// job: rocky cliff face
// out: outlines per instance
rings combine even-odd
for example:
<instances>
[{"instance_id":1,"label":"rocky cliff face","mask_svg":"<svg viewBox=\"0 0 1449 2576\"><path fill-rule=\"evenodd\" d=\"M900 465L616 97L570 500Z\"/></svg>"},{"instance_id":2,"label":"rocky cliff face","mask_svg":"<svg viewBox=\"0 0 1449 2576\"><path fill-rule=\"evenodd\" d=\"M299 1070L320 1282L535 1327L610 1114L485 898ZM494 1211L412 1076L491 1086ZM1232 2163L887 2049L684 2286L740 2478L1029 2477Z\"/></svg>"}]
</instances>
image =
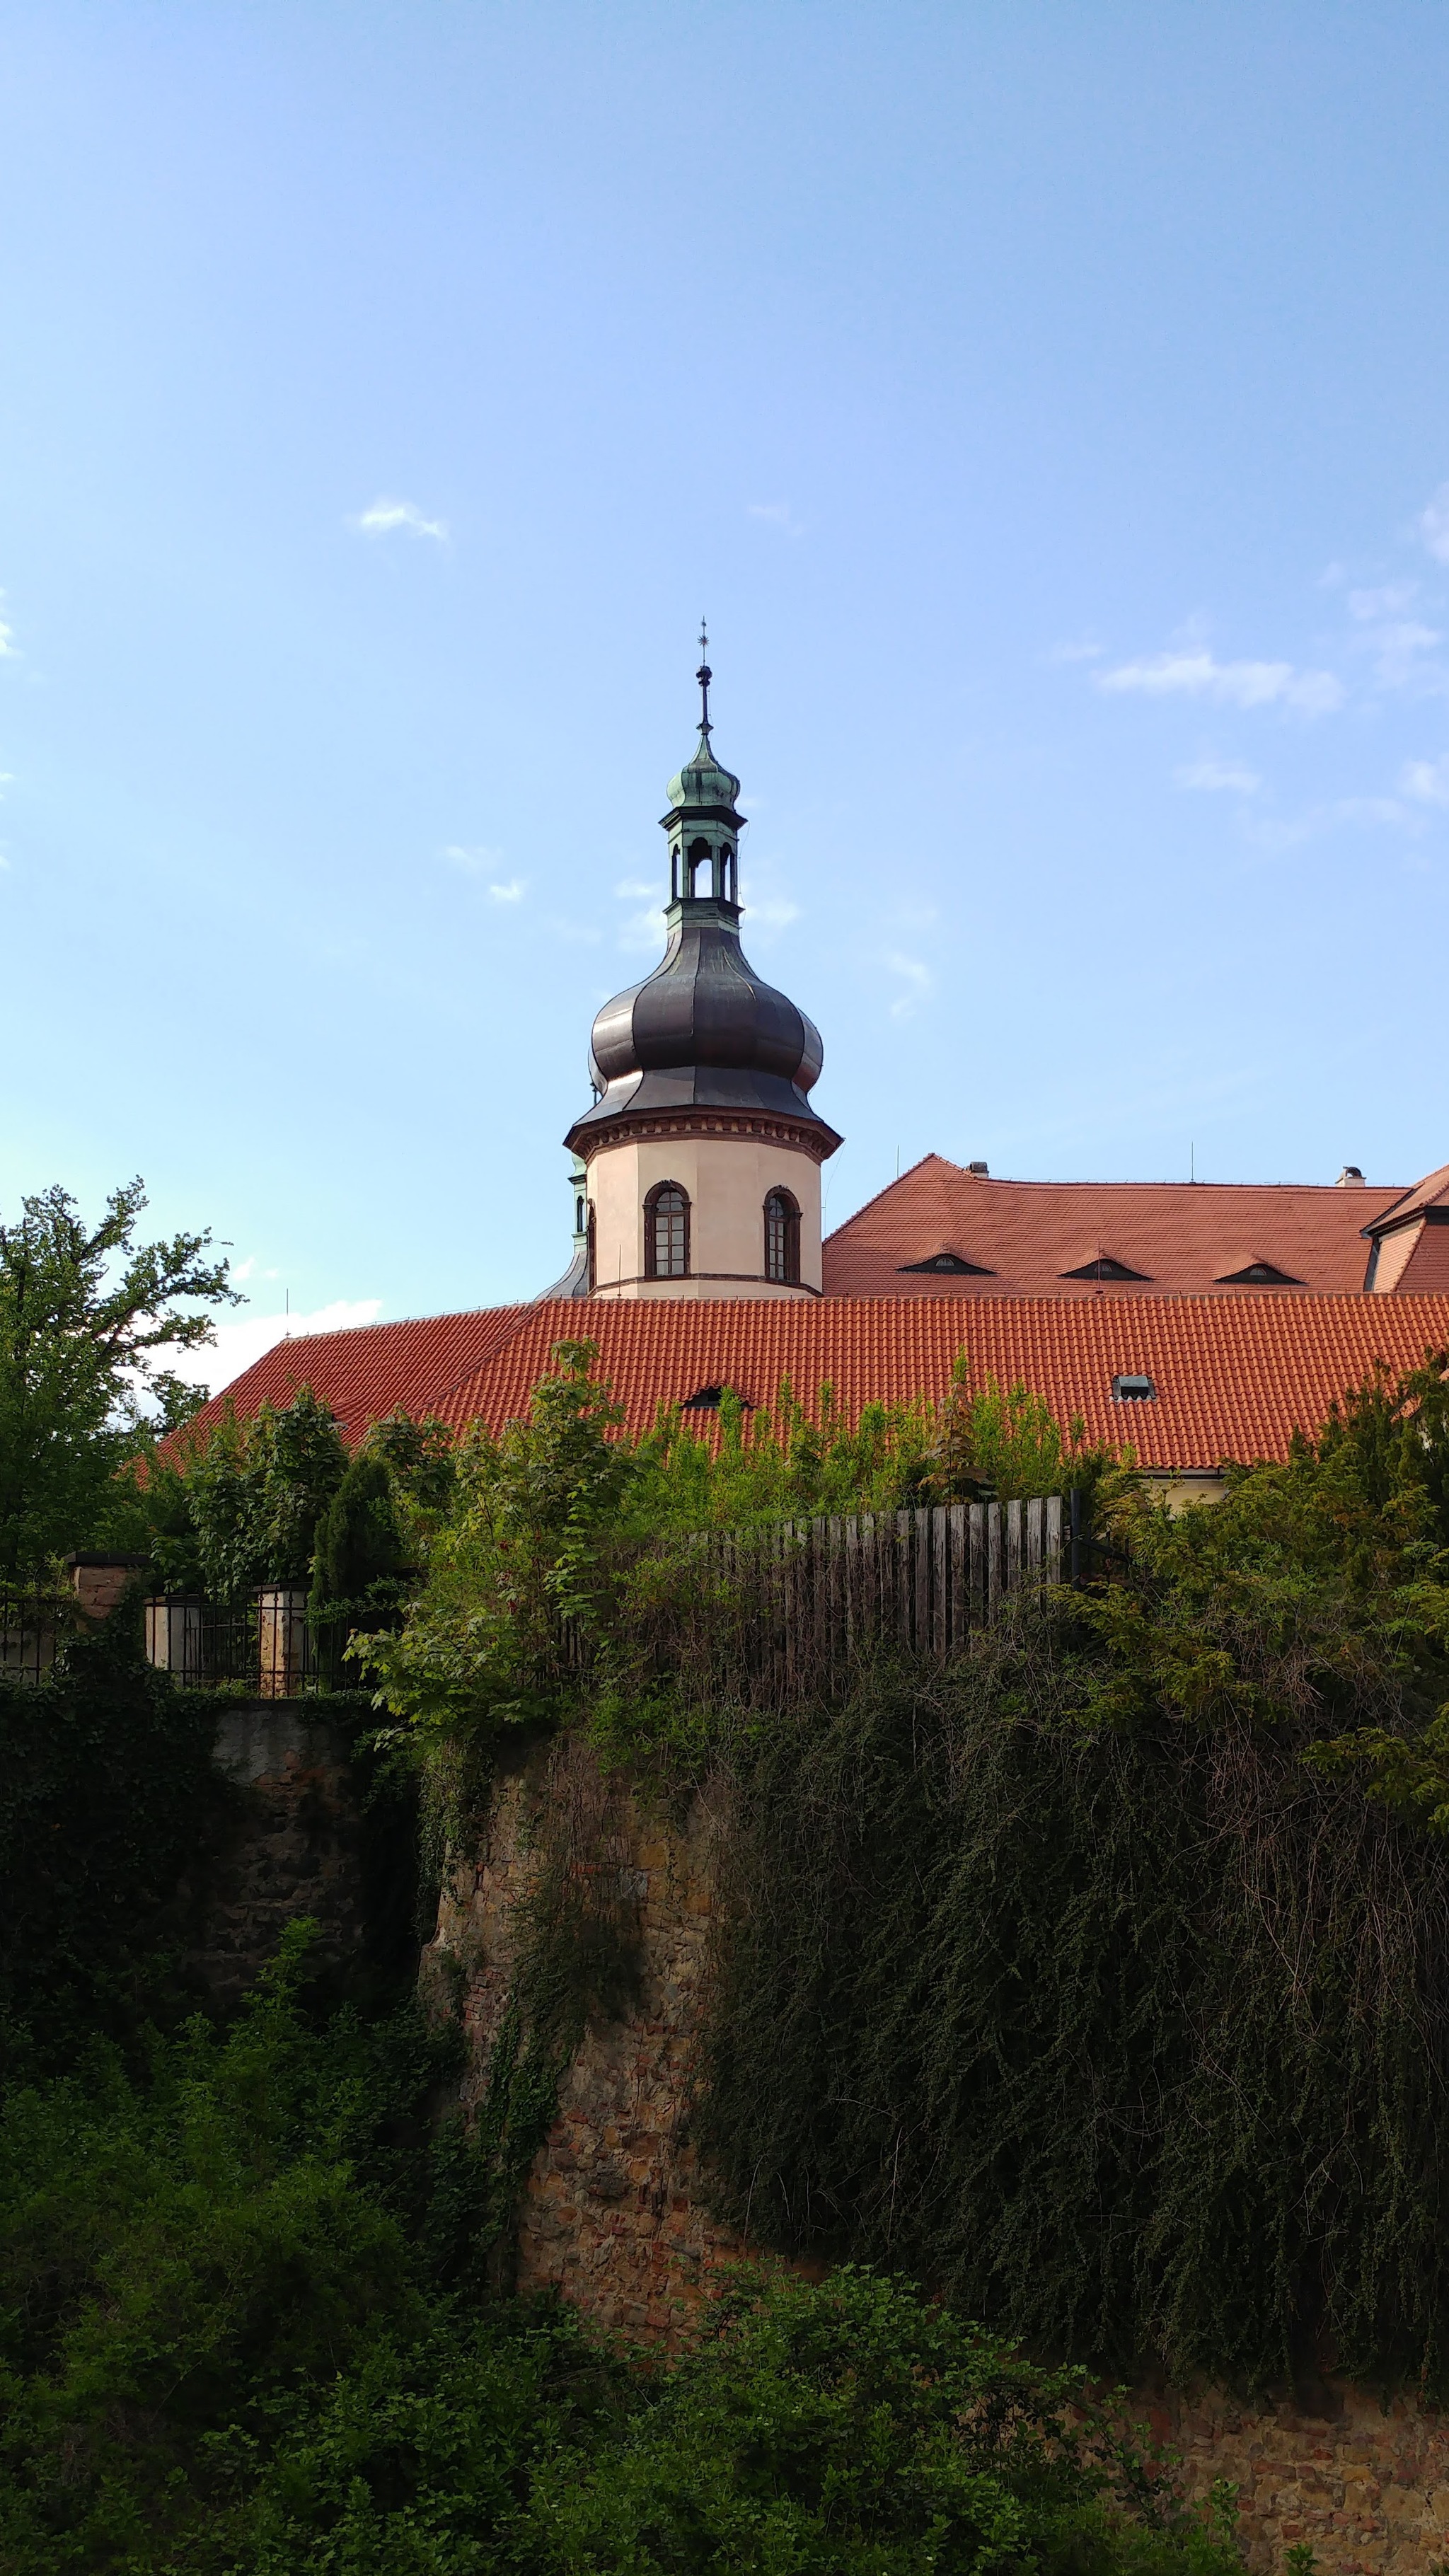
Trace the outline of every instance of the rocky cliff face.
<instances>
[{"instance_id":1,"label":"rocky cliff face","mask_svg":"<svg viewBox=\"0 0 1449 2576\"><path fill-rule=\"evenodd\" d=\"M703 2207L687 2121L691 2050L707 1963L713 1905L712 1851L719 1821L700 1800L681 1827L644 1812L626 1790L610 1787L577 1748L537 1754L499 1781L477 1851L454 1858L424 1976L448 1973L458 1982L477 2081L506 2008L519 1941L520 1914L562 1832L565 1866L607 1875L609 1899L628 1908L638 1961L637 1999L624 2018L591 2027L562 2083L557 2120L533 2167L518 2222L517 2278L520 2289L556 2288L606 2327L673 2345L689 2329L717 2265L746 2251Z\"/></svg>"},{"instance_id":2,"label":"rocky cliff face","mask_svg":"<svg viewBox=\"0 0 1449 2576\"><path fill-rule=\"evenodd\" d=\"M478 2082L507 2004L524 1907L550 1857L596 1876L606 1903L628 1912L640 1960L637 1997L619 2018L590 2029L562 2084L556 2118L534 2161L518 2218L519 2287L553 2287L606 2328L676 2347L718 2285L718 2268L751 2250L709 2216L688 2128L691 2059L709 1961L723 1813L700 1799L683 1822L668 1821L600 1774L576 1746L527 1756L499 1781L475 1848L455 1857L424 1973L459 1992ZM1203 2499L1218 2479L1238 2486L1242 2535L1255 2568L1280 2567L1285 2547L1307 2541L1330 2576L1428 2576L1449 2557L1449 2420L1407 2398L1385 2407L1363 2390L1328 2382L1313 2390L1247 2406L1222 2390L1143 2389L1129 2411L1180 2457L1187 2491Z\"/></svg>"}]
</instances>

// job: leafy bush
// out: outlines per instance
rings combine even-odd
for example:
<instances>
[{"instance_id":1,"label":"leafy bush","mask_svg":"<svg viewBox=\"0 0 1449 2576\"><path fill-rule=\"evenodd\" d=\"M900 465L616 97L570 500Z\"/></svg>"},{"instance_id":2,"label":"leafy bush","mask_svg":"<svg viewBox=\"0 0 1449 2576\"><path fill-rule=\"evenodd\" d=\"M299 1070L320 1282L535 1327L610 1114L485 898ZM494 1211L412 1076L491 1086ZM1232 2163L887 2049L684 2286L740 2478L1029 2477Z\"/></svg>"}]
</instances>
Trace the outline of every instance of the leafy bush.
<instances>
[{"instance_id":1,"label":"leafy bush","mask_svg":"<svg viewBox=\"0 0 1449 2576\"><path fill-rule=\"evenodd\" d=\"M1184 2513L1144 2458L1114 2436L1077 2372L1044 2372L903 2284L845 2268L817 2287L789 2277L741 2286L726 2300L699 2348L666 2375L621 2435L583 2459L565 2454L543 2463L536 2482L535 2523L545 2544L537 2564L584 2576L685 2576L685 2571L731 2571L731 2576L944 2576L944 2571L1072 2571L1072 2576L1181 2571L1184 2576L1239 2576L1237 2553Z\"/></svg>"},{"instance_id":2,"label":"leafy bush","mask_svg":"<svg viewBox=\"0 0 1449 2576\"><path fill-rule=\"evenodd\" d=\"M13 2092L0 2119L0 2563L26 2576L473 2576L483 2568L576 2576L587 2570L788 2569L1073 2571L1073 2576L1225 2576L1236 2562L1175 2507L1152 2465L1118 2442L1073 2374L1041 2374L902 2286L847 2273L817 2288L792 2280L737 2289L697 2352L663 2370L610 2358L564 2313L481 2295L468 2237L489 2197L460 2170L471 2154L455 2121L429 2118L456 2043L407 2010L369 2028L350 2013L314 2028L304 2009L300 1928L230 2033L197 2023L153 2048L144 2082L98 2045L73 2076Z\"/></svg>"},{"instance_id":3,"label":"leafy bush","mask_svg":"<svg viewBox=\"0 0 1449 2576\"><path fill-rule=\"evenodd\" d=\"M170 2041L154 2040L144 2083L96 2044L75 2076L10 2094L0 2128L0 2556L15 2569L231 2567L261 2467L358 2371L386 2369L378 2353L406 2354L437 2332L423 2245L445 2255L429 2225L432 2199L428 2096L456 2062L450 2033L428 2033L413 2007L372 2028L344 2012L319 2033L302 2010L300 1981L307 1927L296 1927L237 2025L223 2036L199 2019Z\"/></svg>"}]
</instances>

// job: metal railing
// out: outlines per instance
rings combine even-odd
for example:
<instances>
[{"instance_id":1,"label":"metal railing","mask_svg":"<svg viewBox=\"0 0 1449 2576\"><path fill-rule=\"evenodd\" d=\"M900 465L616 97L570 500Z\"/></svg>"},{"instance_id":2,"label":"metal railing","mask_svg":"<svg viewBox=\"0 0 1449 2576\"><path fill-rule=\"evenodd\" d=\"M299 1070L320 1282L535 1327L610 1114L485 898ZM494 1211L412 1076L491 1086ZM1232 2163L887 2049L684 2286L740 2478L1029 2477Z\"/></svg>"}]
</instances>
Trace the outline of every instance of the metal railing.
<instances>
[{"instance_id":1,"label":"metal railing","mask_svg":"<svg viewBox=\"0 0 1449 2576\"><path fill-rule=\"evenodd\" d=\"M180 1686L194 1688L242 1685L260 1698L290 1698L331 1685L333 1654L319 1651L306 1615L306 1586L267 1586L239 1604L216 1605L196 1596L155 1596L144 1603L145 1652L152 1666L171 1675Z\"/></svg>"},{"instance_id":2,"label":"metal railing","mask_svg":"<svg viewBox=\"0 0 1449 2576\"><path fill-rule=\"evenodd\" d=\"M39 1682L51 1672L69 1606L64 1596L47 1593L0 1590L0 1680Z\"/></svg>"}]
</instances>

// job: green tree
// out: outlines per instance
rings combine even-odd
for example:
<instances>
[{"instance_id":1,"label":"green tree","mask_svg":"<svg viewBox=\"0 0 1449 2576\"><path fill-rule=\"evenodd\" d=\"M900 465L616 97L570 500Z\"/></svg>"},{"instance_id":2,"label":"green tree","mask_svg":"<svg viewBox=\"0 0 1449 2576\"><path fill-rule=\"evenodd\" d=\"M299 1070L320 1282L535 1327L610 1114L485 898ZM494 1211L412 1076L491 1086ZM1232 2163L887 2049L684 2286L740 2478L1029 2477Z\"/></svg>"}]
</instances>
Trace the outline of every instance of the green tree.
<instances>
[{"instance_id":1,"label":"green tree","mask_svg":"<svg viewBox=\"0 0 1449 2576\"><path fill-rule=\"evenodd\" d=\"M404 1597L404 1551L389 1468L383 1457L367 1447L351 1460L317 1524L307 1618L323 1669L335 1676L339 1651L345 1647L350 1633L367 1634L396 1626Z\"/></svg>"},{"instance_id":2,"label":"green tree","mask_svg":"<svg viewBox=\"0 0 1449 2576\"><path fill-rule=\"evenodd\" d=\"M620 1555L628 1546L627 1506L639 1474L637 1454L617 1436L623 1413L609 1389L591 1376L595 1345L560 1343L553 1352L557 1370L534 1389L528 1423L510 1423L497 1440L474 1422L458 1447L453 1505L431 1548L427 1579L403 1634L370 1638L360 1652L390 1710L437 1734L552 1716L568 1677L560 1649L560 1612L591 1628L605 1624L617 1593Z\"/></svg>"},{"instance_id":3,"label":"green tree","mask_svg":"<svg viewBox=\"0 0 1449 2576\"><path fill-rule=\"evenodd\" d=\"M31 1577L57 1552L132 1538L138 1524L134 1491L120 1470L154 1435L152 1408L159 1405L164 1422L175 1417L184 1400L179 1381L160 1366L161 1355L197 1349L214 1339L209 1308L238 1301L228 1285L228 1263L208 1258L209 1231L143 1244L135 1238L146 1195L139 1179L111 1193L101 1220L91 1226L59 1185L24 1199L18 1220L0 1223L0 1576Z\"/></svg>"},{"instance_id":4,"label":"green tree","mask_svg":"<svg viewBox=\"0 0 1449 2576\"><path fill-rule=\"evenodd\" d=\"M153 1562L160 1580L171 1590L199 1589L216 1603L235 1602L260 1583L300 1583L310 1580L318 1526L348 1471L348 1451L333 1411L304 1384L285 1409L263 1404L254 1416L240 1421L227 1410L202 1441L187 1435L149 1477L145 1497Z\"/></svg>"}]
</instances>

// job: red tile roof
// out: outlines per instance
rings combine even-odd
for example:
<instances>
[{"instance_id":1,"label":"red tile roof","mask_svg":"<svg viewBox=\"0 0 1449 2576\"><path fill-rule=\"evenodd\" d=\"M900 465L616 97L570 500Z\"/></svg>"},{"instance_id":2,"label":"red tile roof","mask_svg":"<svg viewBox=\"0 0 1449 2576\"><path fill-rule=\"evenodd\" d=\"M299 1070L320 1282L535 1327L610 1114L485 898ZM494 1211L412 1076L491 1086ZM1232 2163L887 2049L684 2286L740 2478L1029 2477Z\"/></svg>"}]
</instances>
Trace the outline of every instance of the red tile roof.
<instances>
[{"instance_id":1,"label":"red tile roof","mask_svg":"<svg viewBox=\"0 0 1449 2576\"><path fill-rule=\"evenodd\" d=\"M364 1326L283 1340L207 1403L192 1421L204 1434L229 1406L247 1418L265 1403L284 1408L304 1383L333 1408L350 1443L358 1442L372 1422L400 1407L416 1417L439 1411L448 1395L529 1310L522 1306Z\"/></svg>"},{"instance_id":2,"label":"red tile roof","mask_svg":"<svg viewBox=\"0 0 1449 2576\"><path fill-rule=\"evenodd\" d=\"M1395 1286L1394 1294L1449 1292L1449 1227L1441 1223L1424 1225Z\"/></svg>"},{"instance_id":3,"label":"red tile roof","mask_svg":"<svg viewBox=\"0 0 1449 2576\"><path fill-rule=\"evenodd\" d=\"M1432 1209L1442 1209L1449 1201L1449 1164L1428 1175L1414 1188L1388 1204L1374 1221L1376 1231L1397 1230L1414 1217Z\"/></svg>"},{"instance_id":4,"label":"red tile roof","mask_svg":"<svg viewBox=\"0 0 1449 2576\"><path fill-rule=\"evenodd\" d=\"M1031 1296L1094 1299L1100 1283L1068 1275L1101 1258L1120 1264L1157 1292L1203 1294L1257 1263L1266 1263L1309 1291L1362 1292L1369 1249L1361 1230L1406 1195L1400 1187L1275 1184L1036 1182L992 1179L930 1154L849 1219L825 1240L823 1278L827 1295L974 1299ZM988 1275L933 1274L901 1270L940 1252L952 1252ZM1410 1195L1449 1183L1449 1169ZM1111 1296L1132 1295L1133 1282L1108 1287Z\"/></svg>"},{"instance_id":5,"label":"red tile roof","mask_svg":"<svg viewBox=\"0 0 1449 2576\"><path fill-rule=\"evenodd\" d=\"M1234 1291L1199 1299L1105 1290L1079 1299L870 1297L791 1301L551 1301L424 1323L374 1326L282 1345L225 1391L242 1415L307 1381L336 1407L354 1440L369 1419L400 1406L416 1414L435 1410L457 1428L476 1416L496 1430L523 1414L557 1340L589 1337L599 1345L599 1366L625 1405L629 1430L646 1429L659 1402L682 1402L700 1388L729 1384L755 1403L771 1404L784 1376L807 1403L826 1380L852 1418L867 1401L943 1395L958 1351L966 1350L972 1383L1021 1381L1045 1398L1062 1422L1080 1412L1093 1439L1133 1445L1143 1466L1182 1470L1285 1454L1294 1428L1316 1429L1333 1399L1361 1380L1379 1358L1398 1371L1449 1345L1449 1294L1385 1297ZM1155 1401L1114 1403L1112 1377L1141 1372L1154 1381ZM473 1342L475 1354L444 1384L450 1365Z\"/></svg>"}]
</instances>

